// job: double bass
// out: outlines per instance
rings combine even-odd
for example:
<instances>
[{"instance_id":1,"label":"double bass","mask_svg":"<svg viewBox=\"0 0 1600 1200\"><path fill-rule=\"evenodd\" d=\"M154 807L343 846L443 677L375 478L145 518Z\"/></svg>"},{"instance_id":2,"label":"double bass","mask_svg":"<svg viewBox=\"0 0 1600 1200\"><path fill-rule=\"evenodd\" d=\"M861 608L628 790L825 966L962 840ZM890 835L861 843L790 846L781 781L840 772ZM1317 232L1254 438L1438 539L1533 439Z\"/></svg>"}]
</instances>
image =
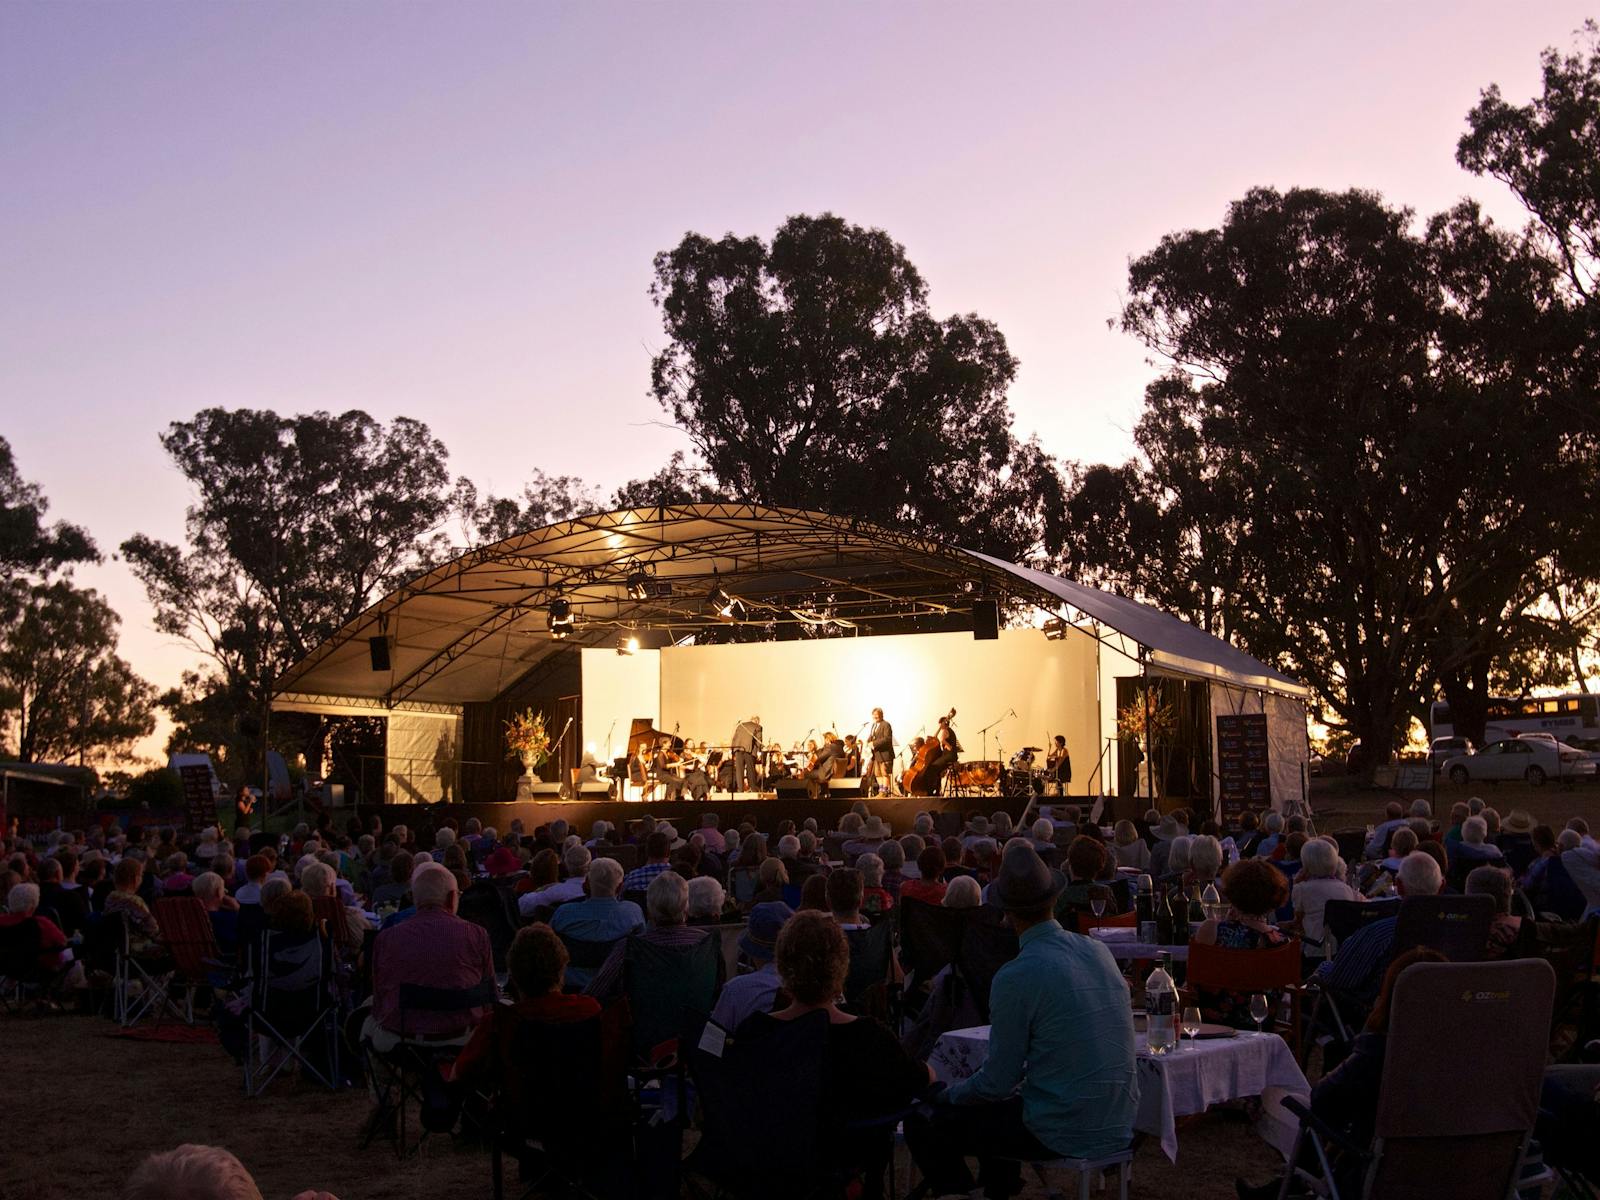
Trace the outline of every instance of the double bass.
<instances>
[{"instance_id":1,"label":"double bass","mask_svg":"<svg viewBox=\"0 0 1600 1200\"><path fill-rule=\"evenodd\" d=\"M907 795L922 796L932 795L938 780L932 777L931 765L942 749L936 729L935 734L925 739L917 751L911 764L903 774L900 783L902 792ZM945 719L954 720L957 710L952 706Z\"/></svg>"}]
</instances>

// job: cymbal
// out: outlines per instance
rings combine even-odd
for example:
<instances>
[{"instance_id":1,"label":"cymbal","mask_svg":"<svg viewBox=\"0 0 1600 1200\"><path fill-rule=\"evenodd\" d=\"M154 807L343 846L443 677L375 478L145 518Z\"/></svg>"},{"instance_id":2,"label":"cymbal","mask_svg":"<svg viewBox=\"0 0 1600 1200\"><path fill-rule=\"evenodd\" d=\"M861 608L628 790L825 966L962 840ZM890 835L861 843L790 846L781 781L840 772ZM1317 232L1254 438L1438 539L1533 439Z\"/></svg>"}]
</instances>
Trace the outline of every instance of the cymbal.
<instances>
[{"instance_id":1,"label":"cymbal","mask_svg":"<svg viewBox=\"0 0 1600 1200\"><path fill-rule=\"evenodd\" d=\"M1036 746L1023 746L1020 751L1029 752L1040 752L1044 747Z\"/></svg>"}]
</instances>

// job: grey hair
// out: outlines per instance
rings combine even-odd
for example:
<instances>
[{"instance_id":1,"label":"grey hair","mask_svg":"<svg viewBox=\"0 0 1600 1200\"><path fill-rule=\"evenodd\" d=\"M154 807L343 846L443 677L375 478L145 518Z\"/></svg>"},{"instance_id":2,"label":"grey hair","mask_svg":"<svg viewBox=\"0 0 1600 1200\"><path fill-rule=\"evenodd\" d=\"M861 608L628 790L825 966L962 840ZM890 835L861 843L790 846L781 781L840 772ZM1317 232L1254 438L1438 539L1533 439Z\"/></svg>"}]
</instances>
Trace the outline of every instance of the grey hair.
<instances>
[{"instance_id":1,"label":"grey hair","mask_svg":"<svg viewBox=\"0 0 1600 1200\"><path fill-rule=\"evenodd\" d=\"M841 816L838 828L840 832L850 834L860 834L864 821L860 813L852 811Z\"/></svg>"},{"instance_id":2,"label":"grey hair","mask_svg":"<svg viewBox=\"0 0 1600 1200\"><path fill-rule=\"evenodd\" d=\"M14 914L31 912L37 908L40 900L40 889L36 883L20 883L13 886L8 892L6 902L8 912Z\"/></svg>"},{"instance_id":3,"label":"grey hair","mask_svg":"<svg viewBox=\"0 0 1600 1200\"><path fill-rule=\"evenodd\" d=\"M1263 821L1264 828L1270 833L1280 833L1283 828L1283 819L1280 813L1275 811L1267 813Z\"/></svg>"},{"instance_id":4,"label":"grey hair","mask_svg":"<svg viewBox=\"0 0 1600 1200\"><path fill-rule=\"evenodd\" d=\"M569 876L575 878L582 875L588 871L592 858L591 852L582 844L568 847L563 855L563 862Z\"/></svg>"},{"instance_id":5,"label":"grey hair","mask_svg":"<svg viewBox=\"0 0 1600 1200\"><path fill-rule=\"evenodd\" d=\"M1462 842L1470 844L1483 845L1487 837L1488 827L1486 820L1480 816L1471 816L1463 824L1461 832Z\"/></svg>"},{"instance_id":6,"label":"grey hair","mask_svg":"<svg viewBox=\"0 0 1600 1200\"><path fill-rule=\"evenodd\" d=\"M302 890L309 896L315 898L332 894L334 887L334 871L325 863L318 861L306 866L300 876ZM413 881L417 878L414 874Z\"/></svg>"},{"instance_id":7,"label":"grey hair","mask_svg":"<svg viewBox=\"0 0 1600 1200\"><path fill-rule=\"evenodd\" d=\"M1338 870L1339 856L1335 846L1319 838L1308 841L1301 851L1300 858L1301 866L1298 878L1331 878L1336 876Z\"/></svg>"},{"instance_id":8,"label":"grey hair","mask_svg":"<svg viewBox=\"0 0 1600 1200\"><path fill-rule=\"evenodd\" d=\"M1033 822L1030 832L1033 841L1052 842L1054 835L1054 823L1050 818L1041 817Z\"/></svg>"},{"instance_id":9,"label":"grey hair","mask_svg":"<svg viewBox=\"0 0 1600 1200\"><path fill-rule=\"evenodd\" d=\"M1565 851L1579 848L1582 843L1582 835L1572 828L1562 830L1557 836L1556 845L1559 851Z\"/></svg>"},{"instance_id":10,"label":"grey hair","mask_svg":"<svg viewBox=\"0 0 1600 1200\"><path fill-rule=\"evenodd\" d=\"M868 887L881 887L885 867L885 863L878 853L866 853L861 855L856 859L855 866L862 876L864 885Z\"/></svg>"},{"instance_id":11,"label":"grey hair","mask_svg":"<svg viewBox=\"0 0 1600 1200\"><path fill-rule=\"evenodd\" d=\"M278 876L272 876L262 883L260 891L260 904L265 907L280 896L287 894L293 890L293 885L285 878Z\"/></svg>"},{"instance_id":12,"label":"grey hair","mask_svg":"<svg viewBox=\"0 0 1600 1200\"><path fill-rule=\"evenodd\" d=\"M687 910L689 918L698 919L715 919L721 915L725 902L725 894L720 882L709 876L699 876L687 881Z\"/></svg>"},{"instance_id":13,"label":"grey hair","mask_svg":"<svg viewBox=\"0 0 1600 1200\"><path fill-rule=\"evenodd\" d=\"M932 833L934 826L933 818L928 813L919 813L914 820L912 834L924 836Z\"/></svg>"},{"instance_id":14,"label":"grey hair","mask_svg":"<svg viewBox=\"0 0 1600 1200\"><path fill-rule=\"evenodd\" d=\"M261 1194L248 1171L238 1158L224 1148L187 1142L172 1150L149 1155L129 1176L121 1192L121 1200L171 1200L175 1197L205 1197L209 1200L262 1200Z\"/></svg>"},{"instance_id":15,"label":"grey hair","mask_svg":"<svg viewBox=\"0 0 1600 1200\"><path fill-rule=\"evenodd\" d=\"M609 858L593 859L588 869L588 883L591 897L615 897L625 875L621 866L616 860Z\"/></svg>"},{"instance_id":16,"label":"grey hair","mask_svg":"<svg viewBox=\"0 0 1600 1200\"><path fill-rule=\"evenodd\" d=\"M900 842L891 839L885 841L879 848L877 853L885 869L897 871L904 867L905 859L904 848Z\"/></svg>"},{"instance_id":17,"label":"grey hair","mask_svg":"<svg viewBox=\"0 0 1600 1200\"><path fill-rule=\"evenodd\" d=\"M650 883L646 892L646 907L649 920L656 925L681 925L686 919L689 890L686 881L674 871L669 870L660 873Z\"/></svg>"},{"instance_id":18,"label":"grey hair","mask_svg":"<svg viewBox=\"0 0 1600 1200\"><path fill-rule=\"evenodd\" d=\"M1486 806L1486 802L1479 797L1474 796L1468 799L1468 806L1469 814L1475 815L1481 812Z\"/></svg>"},{"instance_id":19,"label":"grey hair","mask_svg":"<svg viewBox=\"0 0 1600 1200\"><path fill-rule=\"evenodd\" d=\"M816 833L808 829L802 829L797 836L801 854L808 855L815 851L818 840Z\"/></svg>"},{"instance_id":20,"label":"grey hair","mask_svg":"<svg viewBox=\"0 0 1600 1200\"><path fill-rule=\"evenodd\" d=\"M1430 819L1432 815L1431 805L1426 799L1418 798L1412 802L1410 806L1409 815L1414 818Z\"/></svg>"},{"instance_id":21,"label":"grey hair","mask_svg":"<svg viewBox=\"0 0 1600 1200\"><path fill-rule=\"evenodd\" d=\"M799 838L792 834L786 834L778 840L777 849L779 858L797 858L800 852L801 844Z\"/></svg>"},{"instance_id":22,"label":"grey hair","mask_svg":"<svg viewBox=\"0 0 1600 1200\"><path fill-rule=\"evenodd\" d=\"M418 910L425 908L441 908L447 906L449 897L458 891L458 885L454 874L439 863L424 862L420 868L411 875L410 886L415 906Z\"/></svg>"},{"instance_id":23,"label":"grey hair","mask_svg":"<svg viewBox=\"0 0 1600 1200\"><path fill-rule=\"evenodd\" d=\"M1436 860L1426 853L1415 851L1408 855L1401 863L1398 870L1399 881L1404 885L1405 894L1411 896L1424 896L1437 895L1443 883L1442 872Z\"/></svg>"},{"instance_id":24,"label":"grey hair","mask_svg":"<svg viewBox=\"0 0 1600 1200\"><path fill-rule=\"evenodd\" d=\"M1193 838L1189 835L1180 835L1171 839L1167 862L1167 873L1175 873L1188 869L1190 865L1190 857Z\"/></svg>"},{"instance_id":25,"label":"grey hair","mask_svg":"<svg viewBox=\"0 0 1600 1200\"><path fill-rule=\"evenodd\" d=\"M435 849L445 849L454 844L456 840L455 832L446 825L437 831L435 837Z\"/></svg>"},{"instance_id":26,"label":"grey hair","mask_svg":"<svg viewBox=\"0 0 1600 1200\"><path fill-rule=\"evenodd\" d=\"M203 872L194 879L192 886L193 895L203 900L207 899L220 898L224 891L224 881L220 875L212 871Z\"/></svg>"},{"instance_id":27,"label":"grey hair","mask_svg":"<svg viewBox=\"0 0 1600 1200\"><path fill-rule=\"evenodd\" d=\"M1199 835L1191 838L1188 852L1189 868L1195 873L1213 877L1220 871L1224 858L1222 847L1217 838L1209 835Z\"/></svg>"},{"instance_id":28,"label":"grey hair","mask_svg":"<svg viewBox=\"0 0 1600 1200\"><path fill-rule=\"evenodd\" d=\"M975 878L963 875L952 879L947 887L942 903L942 907L953 908L978 907L982 902L981 888Z\"/></svg>"}]
</instances>

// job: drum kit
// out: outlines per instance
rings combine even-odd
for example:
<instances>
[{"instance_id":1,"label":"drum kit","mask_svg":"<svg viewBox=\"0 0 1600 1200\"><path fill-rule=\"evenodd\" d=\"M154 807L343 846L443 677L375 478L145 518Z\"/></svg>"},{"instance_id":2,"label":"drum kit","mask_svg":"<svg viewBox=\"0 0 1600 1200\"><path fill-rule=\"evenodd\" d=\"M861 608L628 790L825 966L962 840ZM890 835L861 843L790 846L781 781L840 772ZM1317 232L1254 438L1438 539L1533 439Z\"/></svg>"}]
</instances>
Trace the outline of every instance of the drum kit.
<instances>
[{"instance_id":1,"label":"drum kit","mask_svg":"<svg viewBox=\"0 0 1600 1200\"><path fill-rule=\"evenodd\" d=\"M1010 756L1001 791L1008 796L1018 796L1054 794L1059 793L1059 785L1047 777L1050 773L1044 764L1036 765L1036 755L1044 754L1044 748L1037 746L1025 746Z\"/></svg>"}]
</instances>

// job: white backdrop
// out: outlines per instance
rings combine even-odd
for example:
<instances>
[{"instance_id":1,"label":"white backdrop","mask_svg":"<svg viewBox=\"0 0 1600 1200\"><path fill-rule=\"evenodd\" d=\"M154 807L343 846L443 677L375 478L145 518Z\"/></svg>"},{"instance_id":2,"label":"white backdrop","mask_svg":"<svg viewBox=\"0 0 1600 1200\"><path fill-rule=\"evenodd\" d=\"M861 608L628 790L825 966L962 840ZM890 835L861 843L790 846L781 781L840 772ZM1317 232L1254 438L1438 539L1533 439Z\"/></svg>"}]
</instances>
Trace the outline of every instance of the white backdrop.
<instances>
[{"instance_id":1,"label":"white backdrop","mask_svg":"<svg viewBox=\"0 0 1600 1200\"><path fill-rule=\"evenodd\" d=\"M619 655L613 649L586 649L581 650L582 694L582 742L584 750L596 754L602 762L627 754L627 739L633 717L655 720L659 711L661 659L659 650L642 650L632 655Z\"/></svg>"},{"instance_id":2,"label":"white backdrop","mask_svg":"<svg viewBox=\"0 0 1600 1200\"><path fill-rule=\"evenodd\" d=\"M1046 746L1048 735L1065 734L1074 764L1074 792L1079 794L1094 763L1098 723L1095 641L1076 630L1062 641L1050 641L1037 629L1004 630L997 641L977 641L968 633L891 636L668 648L659 652L660 728L719 745L727 742L737 721L759 714L768 738L788 746L830 728L842 735L860 731L874 706L882 706L902 748L953 706L966 760L983 757L982 726L1000 720L988 737L988 758L1008 756L1023 745ZM584 654L585 739L602 736L611 717L591 708L590 652ZM617 670L607 663L597 685L610 689Z\"/></svg>"}]
</instances>

